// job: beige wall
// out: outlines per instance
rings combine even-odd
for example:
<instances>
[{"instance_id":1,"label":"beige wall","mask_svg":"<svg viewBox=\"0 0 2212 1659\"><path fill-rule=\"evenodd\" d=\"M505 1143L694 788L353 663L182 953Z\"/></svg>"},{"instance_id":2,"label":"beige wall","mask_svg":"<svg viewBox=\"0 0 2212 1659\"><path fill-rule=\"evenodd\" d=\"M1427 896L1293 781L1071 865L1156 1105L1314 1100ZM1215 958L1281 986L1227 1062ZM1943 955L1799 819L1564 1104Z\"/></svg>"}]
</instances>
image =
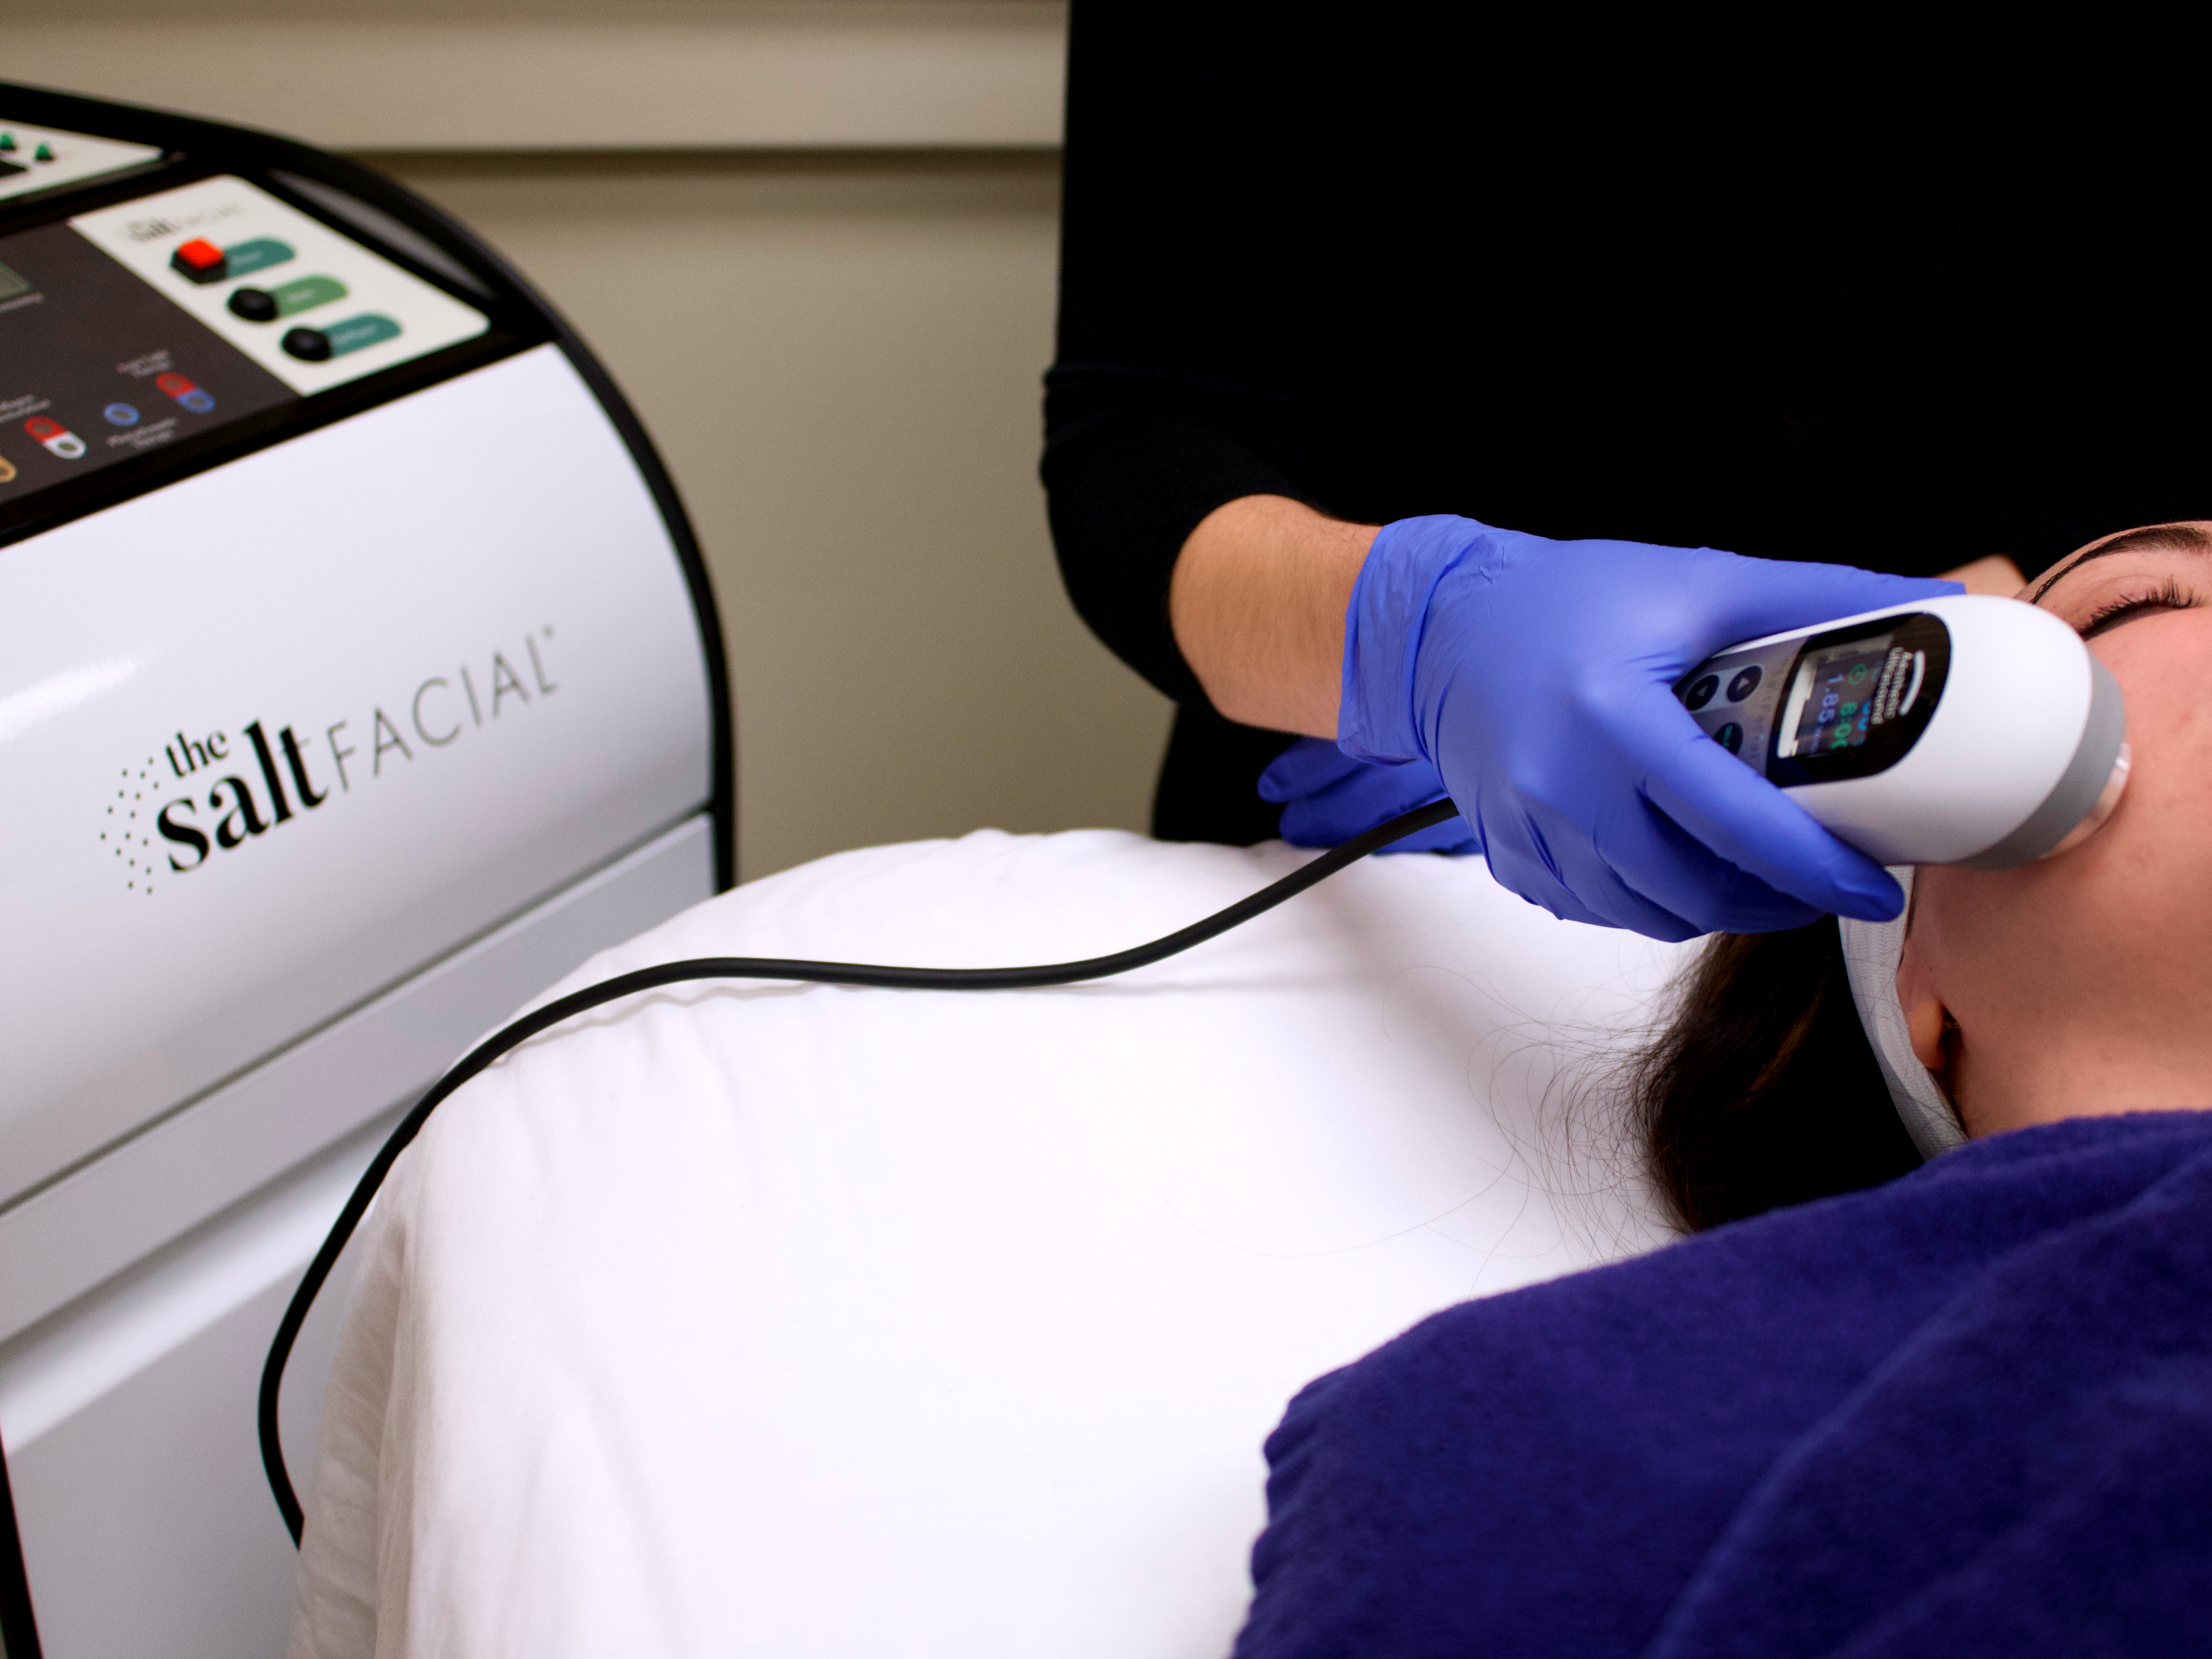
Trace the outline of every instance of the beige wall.
<instances>
[{"instance_id":1,"label":"beige wall","mask_svg":"<svg viewBox=\"0 0 2212 1659\"><path fill-rule=\"evenodd\" d=\"M719 596L739 718L741 864L749 878L843 848L994 826L1023 831L1097 824L1142 828L1165 727L1166 703L1100 648L1069 610L1054 571L1037 481L1038 378L1050 357L1057 194L1051 155L974 155L404 158L386 165L474 226L536 279L610 365L667 459L696 523Z\"/></svg>"},{"instance_id":2,"label":"beige wall","mask_svg":"<svg viewBox=\"0 0 2212 1659\"><path fill-rule=\"evenodd\" d=\"M1055 64L1060 10L1028 0L785 0L780 4L482 6L444 34L461 9L414 0L265 8L250 0L96 0L98 11L9 37L0 72L100 94L152 100L151 65L193 110L348 147L458 214L512 258L573 321L636 405L689 503L717 589L738 714L741 868L749 878L844 848L994 827L1143 826L1169 709L1082 629L1058 587L1036 473L1040 374L1050 359L1056 228ZM340 68L372 51L481 89L465 120L449 112L435 151L413 146L428 118ZM596 64L631 114L582 126L548 116L580 61ZM674 40L696 65L680 108L657 95ZM306 52L313 28L350 30L351 52Z\"/></svg>"},{"instance_id":3,"label":"beige wall","mask_svg":"<svg viewBox=\"0 0 2212 1659\"><path fill-rule=\"evenodd\" d=\"M1064 0L69 0L67 6L10 5L0 38L0 76L222 117L350 151L1049 147L1059 143L1066 18Z\"/></svg>"}]
</instances>

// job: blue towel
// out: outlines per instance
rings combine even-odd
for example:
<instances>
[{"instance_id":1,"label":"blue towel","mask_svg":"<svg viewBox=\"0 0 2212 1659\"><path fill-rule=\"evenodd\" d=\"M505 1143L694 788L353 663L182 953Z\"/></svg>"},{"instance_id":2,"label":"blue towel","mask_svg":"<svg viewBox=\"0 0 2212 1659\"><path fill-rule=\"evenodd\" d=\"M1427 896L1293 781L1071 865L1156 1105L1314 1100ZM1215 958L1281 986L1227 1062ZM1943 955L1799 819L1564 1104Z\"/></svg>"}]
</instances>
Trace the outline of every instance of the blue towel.
<instances>
[{"instance_id":1,"label":"blue towel","mask_svg":"<svg viewBox=\"0 0 2212 1659\"><path fill-rule=\"evenodd\" d=\"M2075 1120L1976 1141L1887 1186L1732 1224L1642 1258L1444 1312L1299 1394L1268 1443L1270 1522L1254 1553L1255 1600L1237 1659L1402 1659L1535 1655L1761 1659L2212 1654L2212 1113Z\"/></svg>"}]
</instances>

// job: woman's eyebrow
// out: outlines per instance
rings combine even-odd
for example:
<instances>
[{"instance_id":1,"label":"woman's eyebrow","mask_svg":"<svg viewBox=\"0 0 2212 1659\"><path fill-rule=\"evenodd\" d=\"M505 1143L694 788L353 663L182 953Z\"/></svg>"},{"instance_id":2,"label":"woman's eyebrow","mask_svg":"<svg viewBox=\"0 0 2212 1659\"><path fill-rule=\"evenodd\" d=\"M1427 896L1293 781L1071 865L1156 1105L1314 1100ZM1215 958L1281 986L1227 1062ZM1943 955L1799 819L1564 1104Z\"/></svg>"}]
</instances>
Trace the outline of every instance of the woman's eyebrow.
<instances>
[{"instance_id":1,"label":"woman's eyebrow","mask_svg":"<svg viewBox=\"0 0 2212 1659\"><path fill-rule=\"evenodd\" d=\"M2124 532L2067 563L2044 580L2029 597L2029 603L2039 603L2055 584L2091 562L2108 555L2132 551L2172 551L2212 554L2212 537L2185 525L2155 526Z\"/></svg>"}]
</instances>

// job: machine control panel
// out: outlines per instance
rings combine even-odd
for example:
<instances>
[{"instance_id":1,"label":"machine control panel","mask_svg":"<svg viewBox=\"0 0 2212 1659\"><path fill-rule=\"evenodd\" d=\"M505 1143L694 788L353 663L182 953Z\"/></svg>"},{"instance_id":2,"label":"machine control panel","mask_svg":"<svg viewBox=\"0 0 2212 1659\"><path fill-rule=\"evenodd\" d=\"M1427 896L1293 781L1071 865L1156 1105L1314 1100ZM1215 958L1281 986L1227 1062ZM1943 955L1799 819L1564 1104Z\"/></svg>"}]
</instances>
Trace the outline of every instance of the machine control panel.
<instances>
[{"instance_id":1,"label":"machine control panel","mask_svg":"<svg viewBox=\"0 0 2212 1659\"><path fill-rule=\"evenodd\" d=\"M184 437L295 399L297 393L240 353L67 225L57 222L0 239L0 504L178 441Z\"/></svg>"},{"instance_id":2,"label":"machine control panel","mask_svg":"<svg viewBox=\"0 0 2212 1659\"><path fill-rule=\"evenodd\" d=\"M244 179L224 175L71 219L69 225L299 394L310 394L482 334L489 326L484 314Z\"/></svg>"},{"instance_id":3,"label":"machine control panel","mask_svg":"<svg viewBox=\"0 0 2212 1659\"><path fill-rule=\"evenodd\" d=\"M0 120L0 202L107 177L160 161L164 152L156 146L111 140L52 128Z\"/></svg>"},{"instance_id":4,"label":"machine control panel","mask_svg":"<svg viewBox=\"0 0 2212 1659\"><path fill-rule=\"evenodd\" d=\"M220 176L0 238L0 505L209 429L333 387L485 333L485 314L244 179Z\"/></svg>"}]
</instances>

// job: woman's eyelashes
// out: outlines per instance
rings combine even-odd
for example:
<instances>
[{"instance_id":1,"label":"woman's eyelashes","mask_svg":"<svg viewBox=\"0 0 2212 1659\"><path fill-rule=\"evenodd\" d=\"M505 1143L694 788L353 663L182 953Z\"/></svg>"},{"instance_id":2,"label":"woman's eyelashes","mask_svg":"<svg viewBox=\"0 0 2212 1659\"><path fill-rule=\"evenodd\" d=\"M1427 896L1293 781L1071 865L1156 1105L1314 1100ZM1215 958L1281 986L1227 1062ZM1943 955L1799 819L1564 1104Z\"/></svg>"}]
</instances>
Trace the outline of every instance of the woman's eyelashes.
<instances>
[{"instance_id":1,"label":"woman's eyelashes","mask_svg":"<svg viewBox=\"0 0 2212 1659\"><path fill-rule=\"evenodd\" d=\"M2152 592L2118 599L2097 608L2079 627L2083 640L2091 640L2127 623L2148 616L2195 608L2203 603L2197 595L2186 592L2170 577Z\"/></svg>"}]
</instances>

